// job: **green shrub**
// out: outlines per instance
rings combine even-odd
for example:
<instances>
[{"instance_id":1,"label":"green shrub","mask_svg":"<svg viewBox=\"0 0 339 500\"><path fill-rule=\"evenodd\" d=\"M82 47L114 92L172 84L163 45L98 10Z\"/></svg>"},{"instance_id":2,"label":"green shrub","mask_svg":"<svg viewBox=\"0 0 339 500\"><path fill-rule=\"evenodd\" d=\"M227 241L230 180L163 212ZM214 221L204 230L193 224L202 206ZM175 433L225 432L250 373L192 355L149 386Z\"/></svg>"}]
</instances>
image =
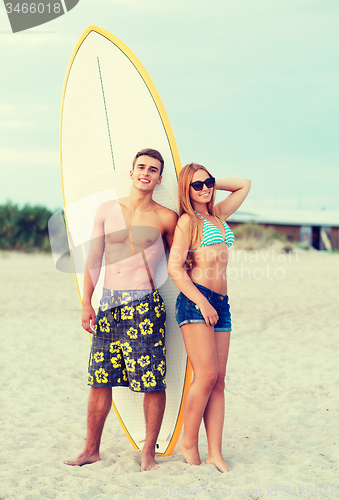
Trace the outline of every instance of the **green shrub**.
<instances>
[{"instance_id":1,"label":"green shrub","mask_svg":"<svg viewBox=\"0 0 339 500\"><path fill-rule=\"evenodd\" d=\"M241 239L248 239L253 238L259 240L265 241L270 241L278 238L277 234L273 228L266 228L261 225L254 223L246 223L238 226L234 231L236 238Z\"/></svg>"},{"instance_id":2,"label":"green shrub","mask_svg":"<svg viewBox=\"0 0 339 500\"><path fill-rule=\"evenodd\" d=\"M275 240L286 241L286 237L279 235L275 232L273 228L266 228L262 225L254 223L247 223L237 226L234 231L236 244L237 249L252 250L257 250L261 248L265 248L273 244Z\"/></svg>"},{"instance_id":3,"label":"green shrub","mask_svg":"<svg viewBox=\"0 0 339 500\"><path fill-rule=\"evenodd\" d=\"M5 204L0 206L0 249L7 250L19 250L28 252L35 250L50 251L48 235L48 221L53 212L41 205L32 206L29 204L24 205L21 209L10 201Z\"/></svg>"}]
</instances>

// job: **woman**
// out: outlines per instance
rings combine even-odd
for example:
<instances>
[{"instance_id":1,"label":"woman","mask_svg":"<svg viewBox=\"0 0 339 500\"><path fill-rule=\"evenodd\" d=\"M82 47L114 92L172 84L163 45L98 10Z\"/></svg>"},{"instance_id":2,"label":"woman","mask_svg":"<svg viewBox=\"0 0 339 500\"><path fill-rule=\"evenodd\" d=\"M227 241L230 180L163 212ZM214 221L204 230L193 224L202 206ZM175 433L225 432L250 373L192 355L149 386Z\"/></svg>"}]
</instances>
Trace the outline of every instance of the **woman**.
<instances>
[{"instance_id":1,"label":"woman","mask_svg":"<svg viewBox=\"0 0 339 500\"><path fill-rule=\"evenodd\" d=\"M204 166L193 163L187 165L181 170L179 178L179 218L169 259L169 273L181 292L178 297L176 305L176 317L182 332L188 356L194 372L193 380L186 394L184 412L184 433L179 445L187 463L201 465L198 447L198 432L203 417L206 430L208 443L207 464L214 464L222 473L231 470L222 455L222 437L224 417L224 394L226 366L229 348L231 324L227 293L226 268L228 257L228 250L234 240L234 235L224 220L237 210L248 194L251 182L245 179L228 178L215 180ZM216 189L231 192L223 201L214 205Z\"/></svg>"}]
</instances>

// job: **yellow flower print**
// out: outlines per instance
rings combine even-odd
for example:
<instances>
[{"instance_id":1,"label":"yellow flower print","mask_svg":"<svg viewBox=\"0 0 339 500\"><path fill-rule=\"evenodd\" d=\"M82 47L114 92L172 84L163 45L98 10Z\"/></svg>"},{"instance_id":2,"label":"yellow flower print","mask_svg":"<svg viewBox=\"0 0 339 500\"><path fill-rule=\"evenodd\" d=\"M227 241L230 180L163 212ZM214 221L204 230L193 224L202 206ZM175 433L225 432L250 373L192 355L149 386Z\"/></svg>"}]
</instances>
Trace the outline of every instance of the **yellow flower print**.
<instances>
[{"instance_id":1,"label":"yellow flower print","mask_svg":"<svg viewBox=\"0 0 339 500\"><path fill-rule=\"evenodd\" d=\"M126 304L130 301L132 300L131 295L127 292L123 292L122 297L123 300L121 300L121 304Z\"/></svg>"},{"instance_id":2,"label":"yellow flower print","mask_svg":"<svg viewBox=\"0 0 339 500\"><path fill-rule=\"evenodd\" d=\"M103 318L99 320L99 327L101 332L109 332L110 330L109 324L106 317L103 317Z\"/></svg>"},{"instance_id":3,"label":"yellow flower print","mask_svg":"<svg viewBox=\"0 0 339 500\"><path fill-rule=\"evenodd\" d=\"M103 368L99 368L101 369L95 371L95 375L97 383L107 383L108 381L108 374Z\"/></svg>"},{"instance_id":4,"label":"yellow flower print","mask_svg":"<svg viewBox=\"0 0 339 500\"><path fill-rule=\"evenodd\" d=\"M116 353L120 352L121 349L121 345L119 339L118 341L112 342L110 345L110 353Z\"/></svg>"},{"instance_id":5,"label":"yellow flower print","mask_svg":"<svg viewBox=\"0 0 339 500\"><path fill-rule=\"evenodd\" d=\"M127 373L126 369L123 369L122 373L123 377L123 380L126 381L128 380Z\"/></svg>"},{"instance_id":6,"label":"yellow flower print","mask_svg":"<svg viewBox=\"0 0 339 500\"><path fill-rule=\"evenodd\" d=\"M147 303L142 303L136 307L137 310L140 315L141 315L149 311L149 304Z\"/></svg>"},{"instance_id":7,"label":"yellow flower print","mask_svg":"<svg viewBox=\"0 0 339 500\"><path fill-rule=\"evenodd\" d=\"M102 362L104 359L104 354L101 352L96 352L94 355L94 359L96 363Z\"/></svg>"},{"instance_id":8,"label":"yellow flower print","mask_svg":"<svg viewBox=\"0 0 339 500\"><path fill-rule=\"evenodd\" d=\"M132 339L136 339L137 338L137 334L138 330L135 328L132 327L126 332L128 336Z\"/></svg>"},{"instance_id":9,"label":"yellow flower print","mask_svg":"<svg viewBox=\"0 0 339 500\"><path fill-rule=\"evenodd\" d=\"M149 355L145 355L147 356L141 356L137 361L140 365L141 367L148 366L146 365L150 364L150 359Z\"/></svg>"},{"instance_id":10,"label":"yellow flower print","mask_svg":"<svg viewBox=\"0 0 339 500\"><path fill-rule=\"evenodd\" d=\"M118 378L117 381L117 383L121 383L121 378Z\"/></svg>"},{"instance_id":11,"label":"yellow flower print","mask_svg":"<svg viewBox=\"0 0 339 500\"><path fill-rule=\"evenodd\" d=\"M94 377L89 374L88 375L88 383L89 385L93 385L93 381L94 379L92 378Z\"/></svg>"},{"instance_id":12,"label":"yellow flower print","mask_svg":"<svg viewBox=\"0 0 339 500\"><path fill-rule=\"evenodd\" d=\"M132 359L128 358L125 361L127 371L133 372L135 371L135 367L136 361Z\"/></svg>"},{"instance_id":13,"label":"yellow flower print","mask_svg":"<svg viewBox=\"0 0 339 500\"><path fill-rule=\"evenodd\" d=\"M108 308L108 303L102 303L100 306L101 311L105 312Z\"/></svg>"},{"instance_id":14,"label":"yellow flower print","mask_svg":"<svg viewBox=\"0 0 339 500\"><path fill-rule=\"evenodd\" d=\"M166 330L166 319L164 322L164 327Z\"/></svg>"},{"instance_id":15,"label":"yellow flower print","mask_svg":"<svg viewBox=\"0 0 339 500\"><path fill-rule=\"evenodd\" d=\"M91 352L90 357L89 366L92 366L93 362L93 356Z\"/></svg>"},{"instance_id":16,"label":"yellow flower print","mask_svg":"<svg viewBox=\"0 0 339 500\"><path fill-rule=\"evenodd\" d=\"M153 293L153 298L154 302L159 302L159 294L157 290L156 289Z\"/></svg>"},{"instance_id":17,"label":"yellow flower print","mask_svg":"<svg viewBox=\"0 0 339 500\"><path fill-rule=\"evenodd\" d=\"M139 324L139 325L142 335L151 334L153 333L153 328L152 328L154 325L147 317L144 321Z\"/></svg>"},{"instance_id":18,"label":"yellow flower print","mask_svg":"<svg viewBox=\"0 0 339 500\"><path fill-rule=\"evenodd\" d=\"M121 354L119 354L115 357L112 357L111 360L111 362L113 366L113 368L117 368L121 367L121 362L120 364L121 358Z\"/></svg>"},{"instance_id":19,"label":"yellow flower print","mask_svg":"<svg viewBox=\"0 0 339 500\"><path fill-rule=\"evenodd\" d=\"M150 371L148 371L148 372L140 378L143 380L145 387L149 387L152 386L152 387L156 386L156 381L154 376L152 372Z\"/></svg>"},{"instance_id":20,"label":"yellow flower print","mask_svg":"<svg viewBox=\"0 0 339 500\"><path fill-rule=\"evenodd\" d=\"M126 343L121 344L121 348L125 356L129 356L128 355L132 350L132 349L128 342L124 342Z\"/></svg>"},{"instance_id":21,"label":"yellow flower print","mask_svg":"<svg viewBox=\"0 0 339 500\"><path fill-rule=\"evenodd\" d=\"M97 324L95 324L94 329L94 334L98 333L97 332Z\"/></svg>"},{"instance_id":22,"label":"yellow flower print","mask_svg":"<svg viewBox=\"0 0 339 500\"><path fill-rule=\"evenodd\" d=\"M161 339L158 343L154 344L154 347L157 347L163 345Z\"/></svg>"},{"instance_id":23,"label":"yellow flower print","mask_svg":"<svg viewBox=\"0 0 339 500\"><path fill-rule=\"evenodd\" d=\"M162 377L165 373L165 364L164 360L158 365L157 370L161 373Z\"/></svg>"},{"instance_id":24,"label":"yellow flower print","mask_svg":"<svg viewBox=\"0 0 339 500\"><path fill-rule=\"evenodd\" d=\"M131 384L131 388L135 391L140 391L141 389L140 384L141 383L134 380L132 380L130 386Z\"/></svg>"},{"instance_id":25,"label":"yellow flower print","mask_svg":"<svg viewBox=\"0 0 339 500\"><path fill-rule=\"evenodd\" d=\"M162 303L154 308L155 312L157 317L160 317L161 316L161 312L165 312L166 311L165 304L163 301Z\"/></svg>"},{"instance_id":26,"label":"yellow flower print","mask_svg":"<svg viewBox=\"0 0 339 500\"><path fill-rule=\"evenodd\" d=\"M163 350L163 354L166 355L166 348L164 345Z\"/></svg>"},{"instance_id":27,"label":"yellow flower print","mask_svg":"<svg viewBox=\"0 0 339 500\"><path fill-rule=\"evenodd\" d=\"M163 338L165 336L165 332L163 328L160 328L159 331L161 334Z\"/></svg>"},{"instance_id":28,"label":"yellow flower print","mask_svg":"<svg viewBox=\"0 0 339 500\"><path fill-rule=\"evenodd\" d=\"M132 319L133 317L134 307L129 306L125 306L125 307L121 309L121 316L122 320L128 319Z\"/></svg>"}]
</instances>

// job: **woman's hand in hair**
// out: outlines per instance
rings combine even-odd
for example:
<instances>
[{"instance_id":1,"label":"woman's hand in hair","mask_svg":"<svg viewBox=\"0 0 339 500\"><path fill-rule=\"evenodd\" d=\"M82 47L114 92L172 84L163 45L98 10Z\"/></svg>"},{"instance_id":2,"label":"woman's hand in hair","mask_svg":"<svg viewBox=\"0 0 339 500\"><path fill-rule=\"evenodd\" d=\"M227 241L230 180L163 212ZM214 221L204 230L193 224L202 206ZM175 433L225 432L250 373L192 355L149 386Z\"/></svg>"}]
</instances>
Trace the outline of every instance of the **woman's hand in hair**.
<instances>
[{"instance_id":1,"label":"woman's hand in hair","mask_svg":"<svg viewBox=\"0 0 339 500\"><path fill-rule=\"evenodd\" d=\"M235 178L226 178L222 179L216 179L215 186L217 190L229 191L232 193L223 200L215 205L215 212L218 216L224 220L234 213L241 205L247 196L251 186L251 181L247 179Z\"/></svg>"}]
</instances>

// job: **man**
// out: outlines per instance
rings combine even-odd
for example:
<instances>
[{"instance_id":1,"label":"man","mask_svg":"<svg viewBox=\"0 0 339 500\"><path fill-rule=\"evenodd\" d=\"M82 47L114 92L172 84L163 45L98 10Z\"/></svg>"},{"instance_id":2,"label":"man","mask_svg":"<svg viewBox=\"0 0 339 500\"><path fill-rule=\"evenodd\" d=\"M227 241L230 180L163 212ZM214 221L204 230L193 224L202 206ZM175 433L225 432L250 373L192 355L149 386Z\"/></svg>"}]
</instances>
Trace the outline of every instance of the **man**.
<instances>
[{"instance_id":1,"label":"man","mask_svg":"<svg viewBox=\"0 0 339 500\"><path fill-rule=\"evenodd\" d=\"M177 219L176 213L156 203L152 198L155 187L161 183L164 162L160 152L150 149L143 149L135 156L130 174L132 186L128 197L100 204L95 217L84 281L82 327L90 333L94 332L89 365L89 382L91 386L88 407L87 437L84 449L77 459L65 464L82 466L100 460L99 447L104 424L112 404L112 386L128 386L133 391L145 393L144 406L146 425L146 438L142 452L141 471L155 469L155 447L165 408L165 349L164 345L165 327L165 305L155 286L157 268L164 253L164 241L171 246ZM100 274L103 255L105 255L105 273L103 294L97 317L91 303L92 295Z\"/></svg>"}]
</instances>

